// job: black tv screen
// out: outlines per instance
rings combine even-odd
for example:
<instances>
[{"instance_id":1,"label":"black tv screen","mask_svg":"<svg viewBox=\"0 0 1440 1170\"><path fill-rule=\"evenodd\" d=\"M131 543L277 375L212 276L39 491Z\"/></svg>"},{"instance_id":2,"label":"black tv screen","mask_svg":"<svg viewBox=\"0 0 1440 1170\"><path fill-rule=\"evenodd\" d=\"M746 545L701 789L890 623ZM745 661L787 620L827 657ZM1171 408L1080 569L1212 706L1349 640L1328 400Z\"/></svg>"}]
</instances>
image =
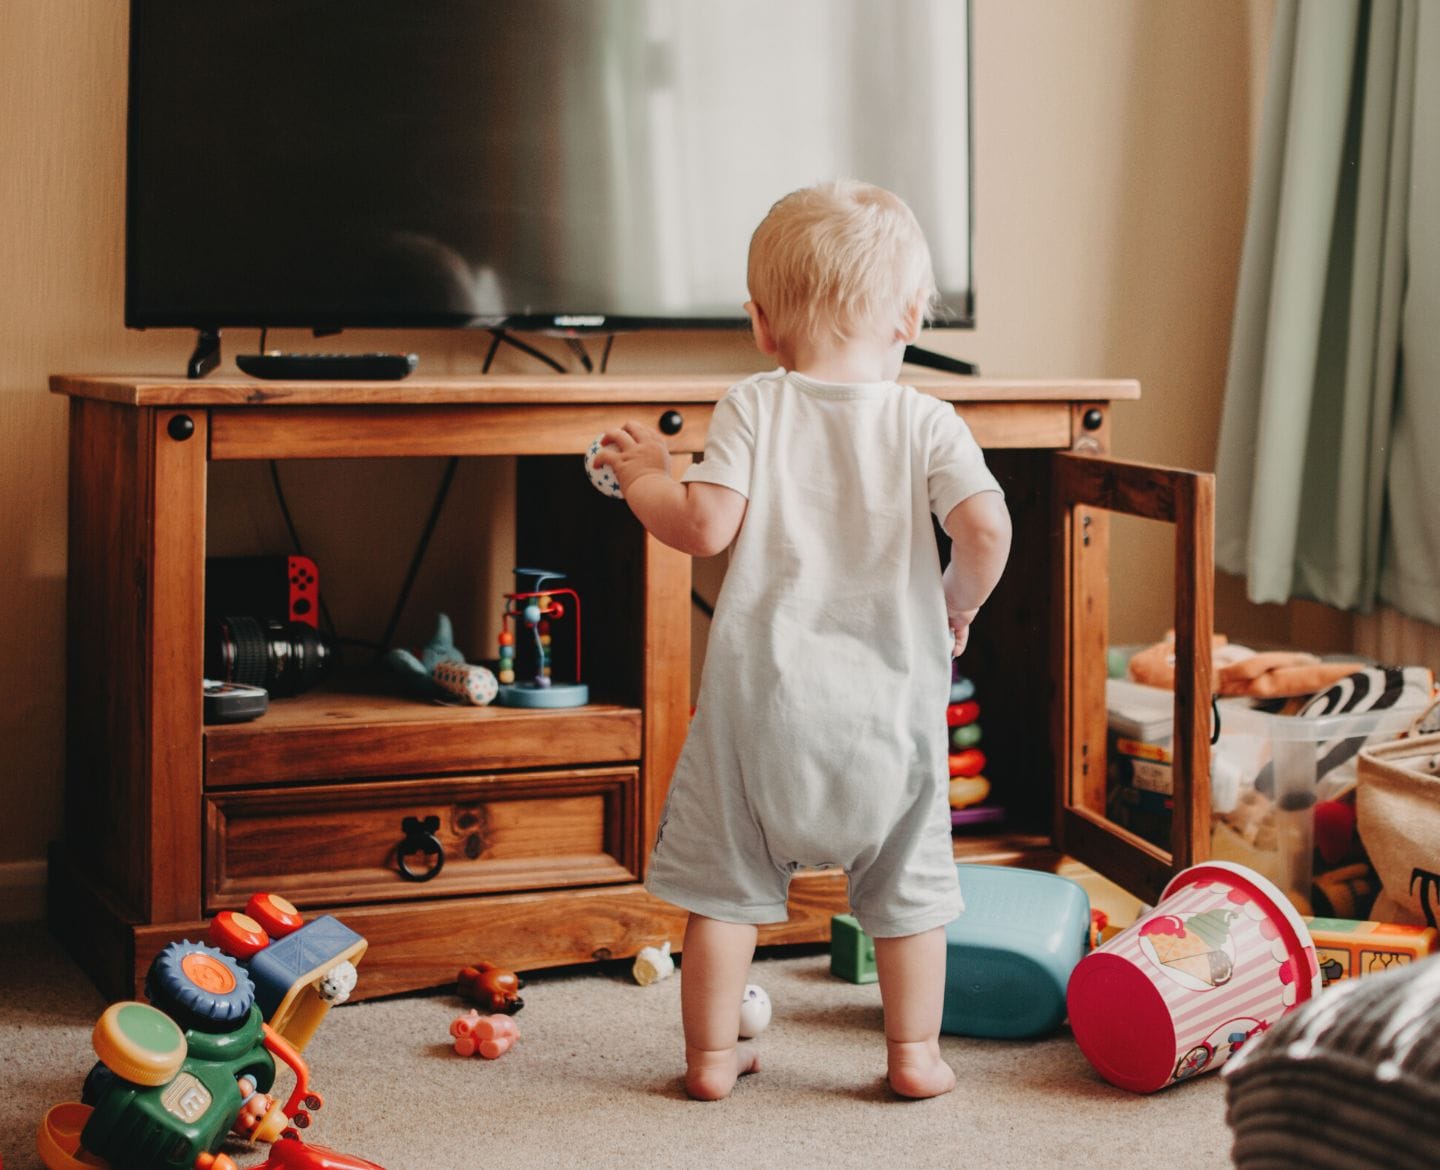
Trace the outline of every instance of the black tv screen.
<instances>
[{"instance_id":1,"label":"black tv screen","mask_svg":"<svg viewBox=\"0 0 1440 1170\"><path fill-rule=\"evenodd\" d=\"M928 232L943 302L937 325L973 324L968 5L958 0L187 0L131 0L125 323L131 326L472 327L609 331L641 327L721 325L742 320L748 237L772 202L788 191L826 177L853 176L888 186L907 199Z\"/></svg>"}]
</instances>

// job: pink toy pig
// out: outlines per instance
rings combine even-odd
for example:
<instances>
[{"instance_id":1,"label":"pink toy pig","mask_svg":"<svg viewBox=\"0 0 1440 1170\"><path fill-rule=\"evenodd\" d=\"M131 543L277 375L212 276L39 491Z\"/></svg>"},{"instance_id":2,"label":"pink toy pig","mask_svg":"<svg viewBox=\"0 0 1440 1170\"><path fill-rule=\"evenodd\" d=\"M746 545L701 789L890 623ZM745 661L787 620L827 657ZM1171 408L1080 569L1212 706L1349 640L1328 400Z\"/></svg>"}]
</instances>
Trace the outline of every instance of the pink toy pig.
<instances>
[{"instance_id":1,"label":"pink toy pig","mask_svg":"<svg viewBox=\"0 0 1440 1170\"><path fill-rule=\"evenodd\" d=\"M467 1014L457 1017L450 1026L450 1034L455 1038L453 1048L461 1056L479 1055L487 1059L494 1059L508 1051L519 1038L518 1024L512 1017L500 1014L482 1016L473 1008Z\"/></svg>"}]
</instances>

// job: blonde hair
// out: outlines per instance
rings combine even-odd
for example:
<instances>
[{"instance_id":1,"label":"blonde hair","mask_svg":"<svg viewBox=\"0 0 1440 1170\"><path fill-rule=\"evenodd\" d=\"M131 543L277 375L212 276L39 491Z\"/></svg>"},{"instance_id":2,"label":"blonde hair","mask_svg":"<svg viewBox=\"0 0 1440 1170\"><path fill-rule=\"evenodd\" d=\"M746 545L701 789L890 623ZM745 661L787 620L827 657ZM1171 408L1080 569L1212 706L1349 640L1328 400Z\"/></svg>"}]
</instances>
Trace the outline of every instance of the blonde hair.
<instances>
[{"instance_id":1,"label":"blonde hair","mask_svg":"<svg viewBox=\"0 0 1440 1170\"><path fill-rule=\"evenodd\" d=\"M773 336L785 343L848 340L864 330L901 329L905 315L918 301L927 317L937 297L929 249L920 226L904 201L888 190L853 179L839 179L794 191L776 202L751 237L747 277L751 299L763 310Z\"/></svg>"}]
</instances>

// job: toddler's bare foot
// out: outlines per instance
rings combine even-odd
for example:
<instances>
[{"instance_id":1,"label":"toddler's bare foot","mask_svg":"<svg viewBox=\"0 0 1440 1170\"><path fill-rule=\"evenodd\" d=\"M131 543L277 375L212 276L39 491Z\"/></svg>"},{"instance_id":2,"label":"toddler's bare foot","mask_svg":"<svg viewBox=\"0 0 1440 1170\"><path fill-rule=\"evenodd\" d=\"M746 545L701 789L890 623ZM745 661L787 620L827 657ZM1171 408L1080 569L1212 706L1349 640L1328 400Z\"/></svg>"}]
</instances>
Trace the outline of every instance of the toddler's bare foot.
<instances>
[{"instance_id":1,"label":"toddler's bare foot","mask_svg":"<svg viewBox=\"0 0 1440 1170\"><path fill-rule=\"evenodd\" d=\"M685 1084L688 1093L693 1099L709 1101L724 1099L729 1095L738 1077L759 1071L759 1057L750 1045L739 1045L733 1048L712 1051L690 1048L686 1049L687 1065Z\"/></svg>"},{"instance_id":2,"label":"toddler's bare foot","mask_svg":"<svg viewBox=\"0 0 1440 1170\"><path fill-rule=\"evenodd\" d=\"M910 1098L927 1098L941 1095L952 1090L956 1083L955 1073L942 1058L936 1041L899 1042L887 1040L888 1079L892 1089L899 1095Z\"/></svg>"}]
</instances>

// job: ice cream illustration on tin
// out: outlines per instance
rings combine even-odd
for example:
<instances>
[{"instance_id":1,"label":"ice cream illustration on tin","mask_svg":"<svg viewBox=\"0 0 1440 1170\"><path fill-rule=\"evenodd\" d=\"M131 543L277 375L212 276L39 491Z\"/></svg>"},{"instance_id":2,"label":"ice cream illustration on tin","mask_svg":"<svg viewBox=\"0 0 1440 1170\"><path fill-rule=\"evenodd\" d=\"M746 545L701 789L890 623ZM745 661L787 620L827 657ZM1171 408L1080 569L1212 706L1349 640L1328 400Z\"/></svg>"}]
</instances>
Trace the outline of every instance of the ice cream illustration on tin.
<instances>
[{"instance_id":1,"label":"ice cream illustration on tin","mask_svg":"<svg viewBox=\"0 0 1440 1170\"><path fill-rule=\"evenodd\" d=\"M1237 912L1226 909L1210 909L1189 915L1159 914L1141 926L1139 944L1142 951L1159 969L1182 986L1192 990L1202 991L1221 986L1232 978L1235 962L1235 947L1229 925L1237 916Z\"/></svg>"}]
</instances>

